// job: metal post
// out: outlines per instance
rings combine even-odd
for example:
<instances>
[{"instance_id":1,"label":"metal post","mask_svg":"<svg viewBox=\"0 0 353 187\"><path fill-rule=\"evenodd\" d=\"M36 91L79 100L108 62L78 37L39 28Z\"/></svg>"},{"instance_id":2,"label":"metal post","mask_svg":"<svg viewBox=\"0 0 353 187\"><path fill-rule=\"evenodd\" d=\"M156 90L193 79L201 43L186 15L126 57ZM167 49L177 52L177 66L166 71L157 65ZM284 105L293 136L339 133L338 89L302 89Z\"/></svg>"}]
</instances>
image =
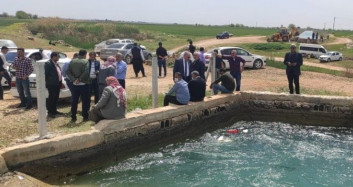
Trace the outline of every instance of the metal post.
<instances>
[{"instance_id":1,"label":"metal post","mask_svg":"<svg viewBox=\"0 0 353 187\"><path fill-rule=\"evenodd\" d=\"M47 111L46 106L46 96L45 77L45 72L44 65L45 67L45 62L36 62L36 80L37 96L38 116L38 127L39 137L41 138L47 135L47 126L46 115Z\"/></svg>"},{"instance_id":2,"label":"metal post","mask_svg":"<svg viewBox=\"0 0 353 187\"><path fill-rule=\"evenodd\" d=\"M157 68L158 70L157 62L158 64L157 57L153 57L152 60L152 106L153 108L157 108L158 106L158 75Z\"/></svg>"},{"instance_id":3,"label":"metal post","mask_svg":"<svg viewBox=\"0 0 353 187\"><path fill-rule=\"evenodd\" d=\"M211 69L213 62L213 58L211 57L207 68L205 80L207 82L209 75L210 71L211 73Z\"/></svg>"},{"instance_id":4,"label":"metal post","mask_svg":"<svg viewBox=\"0 0 353 187\"><path fill-rule=\"evenodd\" d=\"M216 79L216 59L215 59L216 57L214 53L213 52L210 60L212 61L212 64L210 64L211 66L211 72L212 70L211 75L211 82L213 83ZM212 94L213 95L214 95L213 91Z\"/></svg>"}]
</instances>

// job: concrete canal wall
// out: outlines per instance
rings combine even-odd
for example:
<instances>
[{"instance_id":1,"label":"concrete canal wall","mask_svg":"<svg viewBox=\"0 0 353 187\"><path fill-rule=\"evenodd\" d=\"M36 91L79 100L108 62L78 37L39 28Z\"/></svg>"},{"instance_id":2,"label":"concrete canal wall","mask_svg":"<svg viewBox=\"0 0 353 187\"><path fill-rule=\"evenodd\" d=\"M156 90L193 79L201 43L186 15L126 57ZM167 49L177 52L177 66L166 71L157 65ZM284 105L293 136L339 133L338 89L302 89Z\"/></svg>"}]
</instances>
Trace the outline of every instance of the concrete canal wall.
<instances>
[{"instance_id":1,"label":"concrete canal wall","mask_svg":"<svg viewBox=\"0 0 353 187\"><path fill-rule=\"evenodd\" d=\"M1 173L11 170L17 170L31 175L39 179L52 182L103 167L108 163L127 157L140 151L153 148L190 137L194 137L201 134L232 125L234 122L242 120L249 121L278 121L305 125L338 126L353 127L353 97L332 97L277 94L265 92L242 92L236 94L220 95L207 98L204 102L192 103L186 106L171 106L141 111L134 113L129 113L125 119L117 120L104 120L97 124L91 131L67 135L11 147L1 150L0 157L0 169Z\"/></svg>"}]
</instances>

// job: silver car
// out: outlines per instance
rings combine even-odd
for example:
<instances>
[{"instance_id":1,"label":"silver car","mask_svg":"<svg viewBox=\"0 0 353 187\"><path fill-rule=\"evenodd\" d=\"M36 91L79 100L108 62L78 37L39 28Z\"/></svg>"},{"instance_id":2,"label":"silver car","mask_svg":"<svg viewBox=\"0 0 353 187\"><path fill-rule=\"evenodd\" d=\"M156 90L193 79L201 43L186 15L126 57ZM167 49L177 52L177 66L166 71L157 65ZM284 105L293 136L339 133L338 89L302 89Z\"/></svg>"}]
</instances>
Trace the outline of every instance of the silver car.
<instances>
[{"instance_id":1,"label":"silver car","mask_svg":"<svg viewBox=\"0 0 353 187\"><path fill-rule=\"evenodd\" d=\"M325 54L320 56L319 58L320 62L324 62L337 61L342 61L343 57L343 54L339 52L335 51L330 51Z\"/></svg>"},{"instance_id":2,"label":"silver car","mask_svg":"<svg viewBox=\"0 0 353 187\"><path fill-rule=\"evenodd\" d=\"M127 44L116 43L112 44L106 48L102 49L101 52L100 58L105 61L109 56L116 56L117 52L120 52L124 57L125 62L128 64L132 63L131 62L131 54L128 54L128 51L133 48L134 44ZM146 60L150 60L152 59L152 55L151 52L148 51L143 48L141 48L143 51L144 57Z\"/></svg>"},{"instance_id":3,"label":"silver car","mask_svg":"<svg viewBox=\"0 0 353 187\"><path fill-rule=\"evenodd\" d=\"M114 43L120 43L124 44L129 43L134 43L134 40L132 39L109 39L104 41L103 41L98 44L95 45L94 52L96 52L99 56L101 51L101 50L105 48Z\"/></svg>"},{"instance_id":4,"label":"silver car","mask_svg":"<svg viewBox=\"0 0 353 187\"><path fill-rule=\"evenodd\" d=\"M208 67L209 61L211 57L214 50L218 50L218 54L225 55L231 55L232 50L236 50L237 52L237 56L241 57L242 58L246 61L245 66L246 67L248 68L259 69L266 65L266 57L254 54L252 54L244 49L243 49L239 47L220 47L209 50L208 52L204 54L206 59L206 67ZM229 69L229 63L227 60L223 60L225 67L225 68Z\"/></svg>"}]
</instances>

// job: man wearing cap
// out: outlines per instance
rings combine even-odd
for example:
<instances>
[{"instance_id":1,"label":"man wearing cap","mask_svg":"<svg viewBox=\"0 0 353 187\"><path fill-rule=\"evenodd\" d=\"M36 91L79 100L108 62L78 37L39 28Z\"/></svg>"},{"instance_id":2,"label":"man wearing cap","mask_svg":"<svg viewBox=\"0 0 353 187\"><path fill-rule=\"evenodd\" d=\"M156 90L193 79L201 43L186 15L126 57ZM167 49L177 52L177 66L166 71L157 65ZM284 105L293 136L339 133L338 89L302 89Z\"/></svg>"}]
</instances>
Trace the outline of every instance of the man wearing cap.
<instances>
[{"instance_id":1,"label":"man wearing cap","mask_svg":"<svg viewBox=\"0 0 353 187\"><path fill-rule=\"evenodd\" d=\"M188 84L188 87L190 95L190 101L196 102L201 101L203 101L205 96L206 87L206 83L204 79L199 76L199 72L197 71L192 71L191 75L192 79Z\"/></svg>"},{"instance_id":2,"label":"man wearing cap","mask_svg":"<svg viewBox=\"0 0 353 187\"><path fill-rule=\"evenodd\" d=\"M292 94L294 93L293 86L293 81L295 85L295 90L296 94L300 94L299 77L301 73L300 68L300 67L303 63L303 59L301 54L296 52L296 45L294 44L292 44L290 48L291 51L285 54L284 63L287 67L286 68L286 72L289 85L290 94Z\"/></svg>"}]
</instances>

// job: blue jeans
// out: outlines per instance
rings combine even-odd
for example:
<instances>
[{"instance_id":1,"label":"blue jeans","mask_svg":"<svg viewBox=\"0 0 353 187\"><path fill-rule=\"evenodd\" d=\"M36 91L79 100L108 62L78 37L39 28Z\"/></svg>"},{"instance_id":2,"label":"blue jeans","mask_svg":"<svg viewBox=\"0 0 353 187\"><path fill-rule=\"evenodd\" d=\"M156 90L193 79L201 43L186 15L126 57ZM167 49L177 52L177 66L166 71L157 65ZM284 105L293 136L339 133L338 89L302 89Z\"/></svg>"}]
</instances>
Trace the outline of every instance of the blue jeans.
<instances>
[{"instance_id":1,"label":"blue jeans","mask_svg":"<svg viewBox=\"0 0 353 187\"><path fill-rule=\"evenodd\" d=\"M24 106L31 106L32 104L32 99L29 86L29 78L28 78L25 80L16 78L16 87L19 94L20 99L21 101L21 105Z\"/></svg>"},{"instance_id":2,"label":"blue jeans","mask_svg":"<svg viewBox=\"0 0 353 187\"><path fill-rule=\"evenodd\" d=\"M225 87L225 86L217 84L214 84L213 87L213 92L216 96L218 93L218 91L221 91L221 93L231 93L234 91L231 91L226 88Z\"/></svg>"},{"instance_id":3,"label":"blue jeans","mask_svg":"<svg viewBox=\"0 0 353 187\"><path fill-rule=\"evenodd\" d=\"M158 60L159 74L160 77L161 75L162 65L163 67L164 71L164 75L165 77L167 73L166 68L166 61L164 60Z\"/></svg>"},{"instance_id":4,"label":"blue jeans","mask_svg":"<svg viewBox=\"0 0 353 187\"><path fill-rule=\"evenodd\" d=\"M231 75L234 76L232 77L236 79L236 91L240 91L241 81L241 73L239 72L231 72Z\"/></svg>"}]
</instances>

